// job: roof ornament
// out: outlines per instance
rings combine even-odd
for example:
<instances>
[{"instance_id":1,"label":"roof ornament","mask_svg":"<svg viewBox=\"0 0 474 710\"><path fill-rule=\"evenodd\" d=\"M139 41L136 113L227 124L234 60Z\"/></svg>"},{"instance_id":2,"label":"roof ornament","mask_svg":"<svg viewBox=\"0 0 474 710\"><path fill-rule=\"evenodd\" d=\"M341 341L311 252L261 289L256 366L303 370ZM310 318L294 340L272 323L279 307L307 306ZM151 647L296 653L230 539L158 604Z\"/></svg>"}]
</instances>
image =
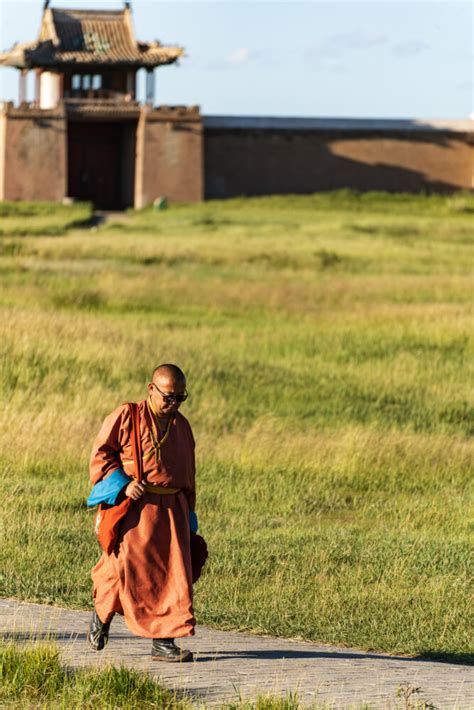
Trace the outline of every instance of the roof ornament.
<instances>
[{"instance_id":1,"label":"roof ornament","mask_svg":"<svg viewBox=\"0 0 474 710\"><path fill-rule=\"evenodd\" d=\"M124 4L125 8L126 9L130 10L131 8L131 4L130 0L125 0Z\"/></svg>"},{"instance_id":2,"label":"roof ornament","mask_svg":"<svg viewBox=\"0 0 474 710\"><path fill-rule=\"evenodd\" d=\"M43 11L47 10L49 6L50 2L50 0L45 0L44 2Z\"/></svg>"}]
</instances>

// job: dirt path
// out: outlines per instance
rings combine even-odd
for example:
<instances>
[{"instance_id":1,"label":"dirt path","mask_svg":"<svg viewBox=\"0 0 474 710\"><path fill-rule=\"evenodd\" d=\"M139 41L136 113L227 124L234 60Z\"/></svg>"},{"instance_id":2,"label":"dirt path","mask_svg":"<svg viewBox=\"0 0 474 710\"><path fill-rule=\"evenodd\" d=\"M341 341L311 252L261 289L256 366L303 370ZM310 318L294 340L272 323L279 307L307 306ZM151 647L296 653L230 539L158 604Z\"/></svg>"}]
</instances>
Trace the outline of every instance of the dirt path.
<instances>
[{"instance_id":1,"label":"dirt path","mask_svg":"<svg viewBox=\"0 0 474 710\"><path fill-rule=\"evenodd\" d=\"M179 665L153 662L150 657L151 640L132 637L119 617L113 621L109 646L102 652L96 653L89 649L85 640L90 613L41 605L21 603L14 600L0 600L0 630L3 637L20 641L52 639L60 645L65 663L74 667L93 666L122 663L132 668L148 672L168 687L188 691L197 703L216 704L224 700L253 699L264 693L285 694L295 690L302 705L309 705L318 703L341 709L369 703L371 707L387 709L413 707L396 698L397 688L412 686L422 689L419 696L441 710L453 709L474 710L474 668L469 666L406 658L319 645L314 643L256 636L235 632L225 632L199 626L195 637L177 642L195 652L195 662Z\"/></svg>"}]
</instances>

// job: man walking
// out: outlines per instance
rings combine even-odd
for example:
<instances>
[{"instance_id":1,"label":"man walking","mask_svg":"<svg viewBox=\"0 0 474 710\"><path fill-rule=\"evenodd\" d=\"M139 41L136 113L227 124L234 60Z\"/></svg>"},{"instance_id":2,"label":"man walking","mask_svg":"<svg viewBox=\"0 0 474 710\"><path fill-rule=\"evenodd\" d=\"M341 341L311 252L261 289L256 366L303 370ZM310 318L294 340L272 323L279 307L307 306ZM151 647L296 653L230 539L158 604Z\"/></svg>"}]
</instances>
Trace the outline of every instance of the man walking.
<instances>
[{"instance_id":1,"label":"man walking","mask_svg":"<svg viewBox=\"0 0 474 710\"><path fill-rule=\"evenodd\" d=\"M105 420L94 444L90 464L90 477L93 484L93 504L100 502L116 505L127 496L133 500L127 512L121 520L118 540L111 554L104 553L92 571L94 608L88 636L89 643L96 650L103 649L108 639L110 622L115 613L123 615L128 628L136 635L152 639L152 657L157 660L192 661L192 652L179 648L174 642L175 638L193 635L195 623L192 604L192 577L190 543L190 529L196 533L194 439L188 420L177 410L187 397L185 374L175 365L165 364L156 368L148 385L148 399L138 402L143 459L143 479L141 483L132 477L134 465L131 441L131 415L126 404L115 409Z\"/></svg>"}]
</instances>

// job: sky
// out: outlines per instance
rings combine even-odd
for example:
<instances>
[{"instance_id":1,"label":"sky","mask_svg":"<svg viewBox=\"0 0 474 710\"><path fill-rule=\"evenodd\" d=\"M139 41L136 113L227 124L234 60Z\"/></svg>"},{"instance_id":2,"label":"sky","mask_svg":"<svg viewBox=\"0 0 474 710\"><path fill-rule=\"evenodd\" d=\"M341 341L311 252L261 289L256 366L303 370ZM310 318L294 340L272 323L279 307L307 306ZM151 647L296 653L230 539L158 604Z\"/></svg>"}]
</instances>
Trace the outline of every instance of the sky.
<instances>
[{"instance_id":1,"label":"sky","mask_svg":"<svg viewBox=\"0 0 474 710\"><path fill-rule=\"evenodd\" d=\"M465 119L473 112L474 5L466 0L375 0L368 2L357 0L315 0L311 2L260 0L215 0L211 2L196 0L134 0L132 6L136 35L141 40L159 39L162 43L183 45L187 53L177 66L160 67L155 73L157 104L199 104L204 115L296 116L307 117ZM44 0L0 0L0 49L7 49L16 41L27 41L37 38ZM18 101L18 71L0 67L0 99ZM118 9L124 6L119 0L52 0L51 7L101 8ZM144 90L142 76L139 83L141 97Z\"/></svg>"}]
</instances>

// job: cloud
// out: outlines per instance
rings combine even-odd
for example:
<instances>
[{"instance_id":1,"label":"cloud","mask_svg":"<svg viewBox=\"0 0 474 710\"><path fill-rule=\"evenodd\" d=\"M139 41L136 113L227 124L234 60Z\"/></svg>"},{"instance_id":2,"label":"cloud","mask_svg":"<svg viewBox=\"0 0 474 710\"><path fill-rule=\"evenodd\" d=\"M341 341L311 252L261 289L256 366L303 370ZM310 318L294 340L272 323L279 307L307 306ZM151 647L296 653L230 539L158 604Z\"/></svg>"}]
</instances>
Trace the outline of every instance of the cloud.
<instances>
[{"instance_id":1,"label":"cloud","mask_svg":"<svg viewBox=\"0 0 474 710\"><path fill-rule=\"evenodd\" d=\"M456 82L454 85L456 89L462 91L466 91L468 90L472 92L474 89L474 84L473 80L468 80L464 81Z\"/></svg>"},{"instance_id":2,"label":"cloud","mask_svg":"<svg viewBox=\"0 0 474 710\"><path fill-rule=\"evenodd\" d=\"M242 47L235 50L227 57L226 61L231 64L238 65L246 63L252 58L253 51L246 47Z\"/></svg>"},{"instance_id":3,"label":"cloud","mask_svg":"<svg viewBox=\"0 0 474 710\"><path fill-rule=\"evenodd\" d=\"M332 63L328 64L326 68L330 73L337 74L343 74L347 73L347 68L344 64L340 62L335 62L337 63Z\"/></svg>"},{"instance_id":4,"label":"cloud","mask_svg":"<svg viewBox=\"0 0 474 710\"><path fill-rule=\"evenodd\" d=\"M381 33L368 32L364 30L356 30L352 32L337 34L330 37L327 43L327 49L335 53L339 53L348 49L353 50L362 50L385 44L388 41L386 35Z\"/></svg>"},{"instance_id":5,"label":"cloud","mask_svg":"<svg viewBox=\"0 0 474 710\"><path fill-rule=\"evenodd\" d=\"M429 49L429 45L422 41L416 40L410 40L400 43L396 44L392 49L392 54L399 57L412 57L417 55Z\"/></svg>"},{"instance_id":6,"label":"cloud","mask_svg":"<svg viewBox=\"0 0 474 710\"><path fill-rule=\"evenodd\" d=\"M214 70L225 70L234 68L262 59L262 54L259 52L246 47L241 47L235 49L225 57L217 59L214 59L207 64L207 69Z\"/></svg>"},{"instance_id":7,"label":"cloud","mask_svg":"<svg viewBox=\"0 0 474 710\"><path fill-rule=\"evenodd\" d=\"M331 35L321 42L316 44L306 50L305 55L306 60L320 62L327 60L337 60L348 54L357 51L363 51L378 46L383 46L388 42L388 38L384 33L372 32L362 29L358 29L351 32L345 33L339 33Z\"/></svg>"}]
</instances>

